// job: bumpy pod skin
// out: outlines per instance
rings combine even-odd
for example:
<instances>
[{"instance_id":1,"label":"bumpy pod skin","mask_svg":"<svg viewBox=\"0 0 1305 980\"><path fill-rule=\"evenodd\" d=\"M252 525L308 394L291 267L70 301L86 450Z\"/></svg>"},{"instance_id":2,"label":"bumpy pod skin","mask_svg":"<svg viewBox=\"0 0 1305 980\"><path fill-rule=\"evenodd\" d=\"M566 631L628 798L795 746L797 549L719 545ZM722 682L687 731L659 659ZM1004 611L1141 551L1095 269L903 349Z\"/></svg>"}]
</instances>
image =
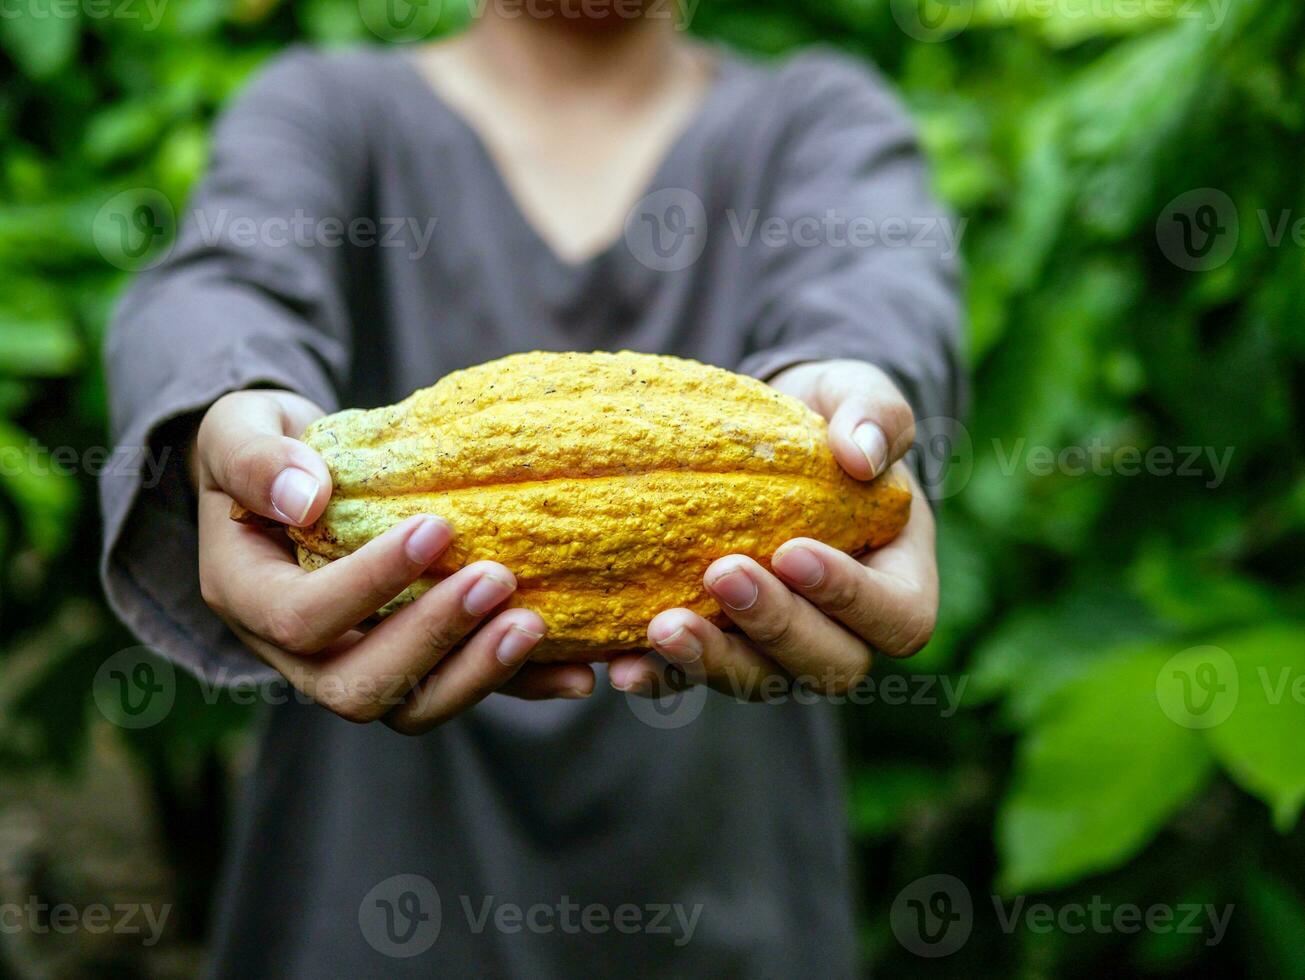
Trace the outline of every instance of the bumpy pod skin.
<instances>
[{"instance_id":1,"label":"bumpy pod skin","mask_svg":"<svg viewBox=\"0 0 1305 980\"><path fill-rule=\"evenodd\" d=\"M348 554L411 514L434 513L451 521L455 540L431 571L383 610L413 600L443 576L475 560L495 559L514 571L519 587L510 604L536 609L549 627L532 657L539 661L603 661L617 651L647 647L646 625L660 610L684 606L723 625L727 621L701 584L707 565L724 554L743 553L765 564L778 545L796 536L812 537L852 554L883 545L897 534L909 516L910 490L894 475L863 484L845 475L828 448L826 422L802 403L754 379L685 359L628 352L591 354L538 352L514 355L451 374L392 407L340 412L313 422L302 438L323 456L333 477L334 493L323 516L312 526L290 529L302 567L311 569Z\"/></svg>"}]
</instances>

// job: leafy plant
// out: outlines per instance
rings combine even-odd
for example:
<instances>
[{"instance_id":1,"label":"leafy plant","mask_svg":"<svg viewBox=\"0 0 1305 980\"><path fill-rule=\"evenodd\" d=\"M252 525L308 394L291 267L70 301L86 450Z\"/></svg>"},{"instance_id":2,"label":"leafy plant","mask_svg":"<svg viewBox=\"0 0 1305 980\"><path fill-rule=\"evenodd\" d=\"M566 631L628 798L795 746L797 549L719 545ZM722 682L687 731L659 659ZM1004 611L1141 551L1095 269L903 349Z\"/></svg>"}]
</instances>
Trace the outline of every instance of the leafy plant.
<instances>
[{"instance_id":1,"label":"leafy plant","mask_svg":"<svg viewBox=\"0 0 1305 980\"><path fill-rule=\"evenodd\" d=\"M1305 925L1305 837L1298 820L1305 792L1305 600L1299 556L1305 543L1305 471L1300 438L1305 347L1305 247L1292 228L1305 214L1301 177L1305 146L1305 10L1285 2L1094 4L1072 0L706 0L692 9L694 31L768 56L819 41L874 62L902 88L934 164L937 190L964 217L974 403L959 442L959 492L940 504L944 616L935 643L913 662L880 668L929 693L849 709L852 823L859 836L865 964L878 970L1055 975L1085 971L1162 975L1200 967L1300 976ZM154 188L178 208L204 164L208 126L221 105L263 59L290 41L371 42L366 9L346 0L205 0L161 7L161 20L57 15L37 1L0 20L0 403L0 459L24 461L0 472L3 765L13 773L75 768L87 745L90 679L105 656L132 643L102 608L91 560L98 544L92 479L84 465L57 466L55 450L72 446L76 461L106 438L98 350L110 301L127 277L96 248L95 217L116 194ZM128 736L163 814L220 812L221 778L242 712L210 705L183 681L169 724ZM1037 930L997 914L1016 900L1072 907L1232 904L1227 935L1169 929ZM919 880L941 873L962 882L973 897L972 935L950 956L924 960L893 930L893 906ZM163 853L194 881L210 879L213 852L187 846L187 819L165 821ZM1183 223L1213 216L1216 252L1184 251ZM187 901L197 930L208 897L202 888ZM441 30L459 21L449 4Z\"/></svg>"}]
</instances>

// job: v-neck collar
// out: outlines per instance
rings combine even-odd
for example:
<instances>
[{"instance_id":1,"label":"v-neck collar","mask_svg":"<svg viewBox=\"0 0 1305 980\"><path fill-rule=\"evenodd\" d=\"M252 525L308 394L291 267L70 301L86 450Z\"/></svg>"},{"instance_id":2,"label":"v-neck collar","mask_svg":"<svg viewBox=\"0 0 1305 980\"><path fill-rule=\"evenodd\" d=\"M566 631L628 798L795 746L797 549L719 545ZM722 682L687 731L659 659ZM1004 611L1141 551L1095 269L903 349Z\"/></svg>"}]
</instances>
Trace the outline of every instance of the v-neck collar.
<instances>
[{"instance_id":1,"label":"v-neck collar","mask_svg":"<svg viewBox=\"0 0 1305 980\"><path fill-rule=\"evenodd\" d=\"M433 86L412 55L402 51L394 56L409 79L419 85L429 103L451 123L458 136L475 156L492 184L492 193L498 197L524 246L541 257L557 274L570 278L586 279L596 269L609 265L625 244L624 228L615 238L591 254L577 261L563 258L524 211L517 195L511 188L481 134L472 123ZM709 116L734 73L735 61L728 51L717 45L704 44L715 58L715 73L706 92L661 156L647 181L629 205L634 205L663 186L669 173L697 131Z\"/></svg>"}]
</instances>

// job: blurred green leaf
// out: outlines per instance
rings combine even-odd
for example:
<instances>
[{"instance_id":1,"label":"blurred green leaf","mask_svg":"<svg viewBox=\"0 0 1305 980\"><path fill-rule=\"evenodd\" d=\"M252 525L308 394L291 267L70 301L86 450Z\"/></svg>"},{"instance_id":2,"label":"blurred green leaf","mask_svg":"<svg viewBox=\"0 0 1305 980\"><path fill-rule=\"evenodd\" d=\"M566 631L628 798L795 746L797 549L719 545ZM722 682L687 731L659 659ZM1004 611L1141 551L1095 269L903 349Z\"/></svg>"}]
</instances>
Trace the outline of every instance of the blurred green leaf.
<instances>
[{"instance_id":1,"label":"blurred green leaf","mask_svg":"<svg viewBox=\"0 0 1305 980\"><path fill-rule=\"evenodd\" d=\"M1018 725L1027 725L1045 712L1047 704L1065 685L1098 667L1101 660L1126 641L1158 633L1158 624L1131 596L1116 587L1096 586L1069 592L1053 605L1023 608L1006 617L975 652L971 662L971 683L968 694L976 702L1006 696L1006 711Z\"/></svg>"},{"instance_id":2,"label":"blurred green leaf","mask_svg":"<svg viewBox=\"0 0 1305 980\"><path fill-rule=\"evenodd\" d=\"M66 67L76 51L81 23L81 12L79 6L56 0L25 0L20 4L9 5L0 19L0 45L22 68L25 73L34 79L47 79Z\"/></svg>"},{"instance_id":3,"label":"blurred green leaf","mask_svg":"<svg viewBox=\"0 0 1305 980\"><path fill-rule=\"evenodd\" d=\"M1120 865L1144 847L1176 811L1202 788L1213 769L1210 754L1196 731L1176 724L1160 710L1156 698L1156 678L1171 651L1162 647L1126 651L1096 664L1090 672L1067 685L1048 701L1018 748L1013 785L999 809L996 836L1002 863L999 888L1006 893L1052 888Z\"/></svg>"},{"instance_id":4,"label":"blurred green leaf","mask_svg":"<svg viewBox=\"0 0 1305 980\"><path fill-rule=\"evenodd\" d=\"M12 417L20 412L28 403L32 395L32 385L27 382L4 378L0 377L0 418Z\"/></svg>"},{"instance_id":5,"label":"blurred green leaf","mask_svg":"<svg viewBox=\"0 0 1305 980\"><path fill-rule=\"evenodd\" d=\"M104 611L81 598L71 598L54 609L49 620L32 635L19 638L18 648L6 661L0 676L0 691L4 692L1 733L6 747L21 746L23 758L9 760L26 765L52 764L65 773L74 769L83 756L90 712L88 679L95 669L94 646L102 634Z\"/></svg>"},{"instance_id":6,"label":"blurred green leaf","mask_svg":"<svg viewBox=\"0 0 1305 980\"><path fill-rule=\"evenodd\" d=\"M1254 933L1254 945L1266 976L1296 977L1301 975L1301 950L1305 948L1305 901L1288 886L1263 870L1253 867L1246 869L1245 903L1247 925Z\"/></svg>"},{"instance_id":7,"label":"blurred green leaf","mask_svg":"<svg viewBox=\"0 0 1305 980\"><path fill-rule=\"evenodd\" d=\"M84 271L88 263L101 264L103 259L96 249L91 235L92 224L98 211L115 191L105 189L94 192L94 196L36 204L7 206L0 203L0 267L39 270L76 268Z\"/></svg>"},{"instance_id":8,"label":"blurred green leaf","mask_svg":"<svg viewBox=\"0 0 1305 980\"><path fill-rule=\"evenodd\" d=\"M77 366L82 355L81 343L74 323L69 315L55 299L50 289L11 279L7 295L0 296L0 374L27 376L55 376L67 374Z\"/></svg>"},{"instance_id":9,"label":"blurred green leaf","mask_svg":"<svg viewBox=\"0 0 1305 980\"><path fill-rule=\"evenodd\" d=\"M977 0L974 11L974 23L989 27L1024 24L1035 27L1052 45L1066 45L1078 43L1092 38L1144 32L1165 24L1182 9L1177 5L1105 4L1091 0L1062 0L1054 4L1032 0Z\"/></svg>"},{"instance_id":10,"label":"blurred green leaf","mask_svg":"<svg viewBox=\"0 0 1305 980\"><path fill-rule=\"evenodd\" d=\"M1191 554L1179 553L1152 541L1143 546L1129 577L1137 594L1158 617L1184 630L1195 631L1216 629L1275 618L1278 612L1272 595L1266 587L1246 577L1218 567L1211 561L1197 561Z\"/></svg>"},{"instance_id":11,"label":"blurred green leaf","mask_svg":"<svg viewBox=\"0 0 1305 980\"><path fill-rule=\"evenodd\" d=\"M68 539L72 518L78 504L78 488L71 476L59 469L51 459L49 451L20 429L0 419L0 483L20 514L24 531L31 542L44 553L51 554L59 550Z\"/></svg>"},{"instance_id":12,"label":"blurred green leaf","mask_svg":"<svg viewBox=\"0 0 1305 980\"><path fill-rule=\"evenodd\" d=\"M948 669L954 661L962 638L978 625L991 606L993 598L990 586L991 573L984 550L982 537L957 511L944 511L939 519L937 543L940 584L940 606L937 630L929 645L912 660L912 669L921 673L936 672Z\"/></svg>"},{"instance_id":13,"label":"blurred green leaf","mask_svg":"<svg viewBox=\"0 0 1305 980\"><path fill-rule=\"evenodd\" d=\"M910 816L943 796L947 789L944 775L928 767L902 763L876 766L862 769L853 775L849 792L853 833L862 838L883 837L898 831Z\"/></svg>"},{"instance_id":14,"label":"blurred green leaf","mask_svg":"<svg viewBox=\"0 0 1305 980\"><path fill-rule=\"evenodd\" d=\"M129 158L144 151L160 134L169 121L162 107L153 100L136 100L118 105L99 113L92 119L85 136L84 152L90 161L99 166L106 166Z\"/></svg>"},{"instance_id":15,"label":"blurred green leaf","mask_svg":"<svg viewBox=\"0 0 1305 980\"><path fill-rule=\"evenodd\" d=\"M1285 834L1295 825L1305 798L1305 625L1281 624L1262 628L1216 640L1213 644L1227 650L1236 662L1240 678L1237 703L1225 721L1207 730L1206 735L1215 756L1238 784L1270 805L1277 828Z\"/></svg>"}]
</instances>

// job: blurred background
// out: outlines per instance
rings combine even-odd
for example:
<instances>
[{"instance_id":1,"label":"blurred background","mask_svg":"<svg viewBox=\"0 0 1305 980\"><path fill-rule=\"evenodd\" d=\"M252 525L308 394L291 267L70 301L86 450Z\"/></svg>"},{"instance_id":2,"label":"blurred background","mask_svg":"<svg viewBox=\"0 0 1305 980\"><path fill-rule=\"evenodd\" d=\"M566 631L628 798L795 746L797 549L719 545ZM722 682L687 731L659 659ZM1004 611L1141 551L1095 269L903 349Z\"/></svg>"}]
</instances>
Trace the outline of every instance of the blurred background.
<instances>
[{"instance_id":1,"label":"blurred background","mask_svg":"<svg viewBox=\"0 0 1305 980\"><path fill-rule=\"evenodd\" d=\"M964 422L930 422L922 448L942 502L943 621L934 643L914 661L878 667L872 697L845 708L851 765L850 816L857 846L864 967L887 974L1057 976L1081 974L1305 976L1305 578L1305 443L1299 433L1305 386L1305 7L1283 0L706 0L686 8L691 31L768 57L822 42L874 63L904 91L934 164L936 188L964 220L974 411ZM140 726L104 707L105 663L134 644L100 598L95 472L108 464L99 349L108 311L155 228L128 228L123 202L161 193L179 210L204 164L213 115L261 62L287 44L397 43L458 28L465 0L5 0L0 26L0 977L190 976L198 965L234 780L246 764L250 710L176 675L165 715ZM51 909L135 904L170 910L161 939L122 928L60 930Z\"/></svg>"}]
</instances>

